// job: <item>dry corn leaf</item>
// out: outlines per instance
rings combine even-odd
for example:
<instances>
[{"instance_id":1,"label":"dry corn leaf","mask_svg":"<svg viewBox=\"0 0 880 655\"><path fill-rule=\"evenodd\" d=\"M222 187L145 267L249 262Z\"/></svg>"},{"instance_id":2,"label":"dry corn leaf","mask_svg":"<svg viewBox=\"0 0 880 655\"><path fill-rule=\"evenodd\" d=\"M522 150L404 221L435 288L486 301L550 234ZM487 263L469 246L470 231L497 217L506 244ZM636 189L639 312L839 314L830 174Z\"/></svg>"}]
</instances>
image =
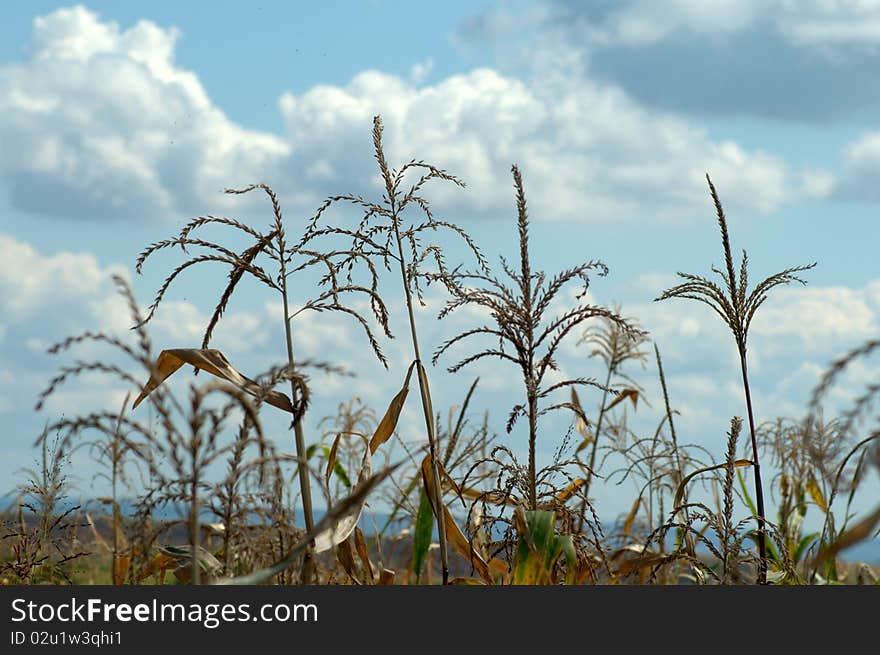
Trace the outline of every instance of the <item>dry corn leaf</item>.
<instances>
[{"instance_id":1,"label":"dry corn leaf","mask_svg":"<svg viewBox=\"0 0 880 655\"><path fill-rule=\"evenodd\" d=\"M678 557L678 553L666 553L662 554L649 552L644 552L633 558L623 560L618 567L612 574L615 579L625 576L644 569L662 565L669 562L673 561Z\"/></svg>"},{"instance_id":2,"label":"dry corn leaf","mask_svg":"<svg viewBox=\"0 0 880 655\"><path fill-rule=\"evenodd\" d=\"M300 555L317 536L331 530L335 523L350 512L352 507L363 507L366 498L372 490L399 467L398 463L366 479L352 490L351 494L329 508L327 512L317 524L298 542L292 546L285 556L269 566L239 577L217 580L216 584L233 585L256 585L264 583L292 566Z\"/></svg>"},{"instance_id":3,"label":"dry corn leaf","mask_svg":"<svg viewBox=\"0 0 880 655\"><path fill-rule=\"evenodd\" d=\"M339 433L334 440L327 458L327 464L325 472L325 484L329 486L330 478L332 474L336 459L339 442L343 434Z\"/></svg>"},{"instance_id":4,"label":"dry corn leaf","mask_svg":"<svg viewBox=\"0 0 880 655\"><path fill-rule=\"evenodd\" d=\"M575 429L584 438L585 442L591 439L588 429L588 425L585 419L586 415L579 400L579 397L573 385L571 388L571 405L576 408L576 416Z\"/></svg>"},{"instance_id":5,"label":"dry corn leaf","mask_svg":"<svg viewBox=\"0 0 880 655\"><path fill-rule=\"evenodd\" d=\"M592 435L588 435L578 446L575 451L575 453L578 453L585 449L592 443L593 439Z\"/></svg>"},{"instance_id":6,"label":"dry corn leaf","mask_svg":"<svg viewBox=\"0 0 880 655\"><path fill-rule=\"evenodd\" d=\"M327 456L327 463L325 473L325 484L329 486L330 478L336 466L337 460L337 455L339 443L343 436L359 436L367 443L366 436L358 432L352 432L345 431L338 433L334 440L331 448Z\"/></svg>"},{"instance_id":7,"label":"dry corn leaf","mask_svg":"<svg viewBox=\"0 0 880 655\"><path fill-rule=\"evenodd\" d=\"M463 491L448 473L442 463L438 461L438 469L442 480L446 482L443 489L451 488L452 490L461 501L463 506L466 505L464 498Z\"/></svg>"},{"instance_id":8,"label":"dry corn leaf","mask_svg":"<svg viewBox=\"0 0 880 655\"><path fill-rule=\"evenodd\" d=\"M380 586L392 586L393 584L396 573L394 570L383 568L380 573L378 584Z\"/></svg>"},{"instance_id":9,"label":"dry corn leaf","mask_svg":"<svg viewBox=\"0 0 880 655\"><path fill-rule=\"evenodd\" d=\"M93 520L90 515L86 512L86 525L88 525L90 529L94 543L100 546L110 552L112 552L112 548L100 534L97 530ZM102 502L108 499L99 499L97 501Z\"/></svg>"},{"instance_id":10,"label":"dry corn leaf","mask_svg":"<svg viewBox=\"0 0 880 655\"><path fill-rule=\"evenodd\" d=\"M219 350L211 349L171 349L161 351L149 380L132 405L132 409L136 408L146 397L169 377L185 364L189 364L227 381L255 397L262 398L264 402L293 414L293 406L289 397L279 391L265 390L259 385L236 370Z\"/></svg>"},{"instance_id":11,"label":"dry corn leaf","mask_svg":"<svg viewBox=\"0 0 880 655\"><path fill-rule=\"evenodd\" d=\"M369 445L372 454L374 453L380 445L388 440L394 432L407 396L411 375L415 362L413 362L408 369L404 383L401 389L391 401L372 438Z\"/></svg>"},{"instance_id":12,"label":"dry corn leaf","mask_svg":"<svg viewBox=\"0 0 880 655\"><path fill-rule=\"evenodd\" d=\"M165 573L171 570L179 581L185 584L189 582L192 577L192 548L188 545L179 546L167 545L160 545L148 564L140 573L138 577L139 581L157 572L160 574L160 584L164 582ZM203 582L211 582L217 574L222 569L222 565L213 554L199 545L196 550L198 563Z\"/></svg>"},{"instance_id":13,"label":"dry corn leaf","mask_svg":"<svg viewBox=\"0 0 880 655\"><path fill-rule=\"evenodd\" d=\"M586 482L584 478L578 478L573 481L557 495L557 500L564 503L572 497Z\"/></svg>"},{"instance_id":14,"label":"dry corn leaf","mask_svg":"<svg viewBox=\"0 0 880 655\"><path fill-rule=\"evenodd\" d=\"M508 567L506 563L493 557L488 563L482 557L471 545L469 541L461 531L447 507L443 505L442 509L444 513L445 535L448 543L471 563L474 568L487 583L493 584L492 570L505 576L508 572ZM429 453L423 460L421 467L423 480L429 501L436 517L439 510L434 506L435 488L432 482L431 457Z\"/></svg>"},{"instance_id":15,"label":"dry corn leaf","mask_svg":"<svg viewBox=\"0 0 880 655\"><path fill-rule=\"evenodd\" d=\"M356 585L362 585L357 577L357 573L351 544L349 539L345 539L336 546L336 550L337 560L340 564L345 572Z\"/></svg>"},{"instance_id":16,"label":"dry corn leaf","mask_svg":"<svg viewBox=\"0 0 880 655\"><path fill-rule=\"evenodd\" d=\"M639 395L639 390L632 388L627 388L618 393L615 399L610 404L605 407L606 411L611 409L627 398L631 399L634 408L636 408Z\"/></svg>"},{"instance_id":17,"label":"dry corn leaf","mask_svg":"<svg viewBox=\"0 0 880 655\"><path fill-rule=\"evenodd\" d=\"M112 585L120 585L124 584L126 576L130 567L131 561L131 554L114 554L112 561Z\"/></svg>"},{"instance_id":18,"label":"dry corn leaf","mask_svg":"<svg viewBox=\"0 0 880 655\"><path fill-rule=\"evenodd\" d=\"M494 491L484 492L471 488L465 487L461 489L461 495L466 498L483 501L496 505L501 505L516 506L516 502L509 496L499 491Z\"/></svg>"},{"instance_id":19,"label":"dry corn leaf","mask_svg":"<svg viewBox=\"0 0 880 655\"><path fill-rule=\"evenodd\" d=\"M806 484L806 488L809 494L818 507L822 510L822 512L827 514L828 510L828 506L824 496L819 486L817 481L812 473L810 473Z\"/></svg>"},{"instance_id":20,"label":"dry corn leaf","mask_svg":"<svg viewBox=\"0 0 880 655\"><path fill-rule=\"evenodd\" d=\"M317 535L315 539L315 552L323 552L332 548L348 538L355 529L367 500L365 495L357 502L349 503L346 509L338 518L335 523L331 525ZM366 445L358 480L351 494L355 495L357 491L372 475L372 450ZM359 434L364 440L365 444L368 444L365 436Z\"/></svg>"},{"instance_id":21,"label":"dry corn leaf","mask_svg":"<svg viewBox=\"0 0 880 655\"><path fill-rule=\"evenodd\" d=\"M832 543L821 550L814 559L814 566L818 566L825 561L834 556L840 551L850 547L859 542L871 537L877 526L880 522L880 506L873 513L844 532Z\"/></svg>"},{"instance_id":22,"label":"dry corn leaf","mask_svg":"<svg viewBox=\"0 0 880 655\"><path fill-rule=\"evenodd\" d=\"M365 575L365 577L369 584L373 584L375 580L375 576L373 566L369 556L367 545L363 533L359 528L355 527L354 532L354 538L356 551L361 561Z\"/></svg>"},{"instance_id":23,"label":"dry corn leaf","mask_svg":"<svg viewBox=\"0 0 880 655\"><path fill-rule=\"evenodd\" d=\"M596 555L591 555L586 558L578 561L575 577L573 584L576 586L585 585L588 579L595 578L595 571L599 568L603 561Z\"/></svg>"},{"instance_id":24,"label":"dry corn leaf","mask_svg":"<svg viewBox=\"0 0 880 655\"><path fill-rule=\"evenodd\" d=\"M642 498L640 494L635 500L625 521L623 529L625 537L629 535L641 504Z\"/></svg>"}]
</instances>

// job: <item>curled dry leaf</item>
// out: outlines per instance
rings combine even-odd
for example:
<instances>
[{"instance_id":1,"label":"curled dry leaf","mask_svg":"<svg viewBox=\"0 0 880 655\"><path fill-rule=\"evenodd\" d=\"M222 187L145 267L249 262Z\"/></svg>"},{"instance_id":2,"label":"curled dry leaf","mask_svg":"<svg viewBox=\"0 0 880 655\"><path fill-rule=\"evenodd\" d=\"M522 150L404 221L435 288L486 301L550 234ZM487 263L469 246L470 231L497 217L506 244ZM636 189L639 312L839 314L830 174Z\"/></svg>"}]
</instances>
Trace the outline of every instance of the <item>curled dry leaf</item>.
<instances>
[{"instance_id":1,"label":"curled dry leaf","mask_svg":"<svg viewBox=\"0 0 880 655\"><path fill-rule=\"evenodd\" d=\"M156 573L160 573L160 583L164 582L165 573L171 570L179 581L185 584L192 579L192 547L188 545L179 546L167 545L160 545L146 567L139 574L138 581ZM200 546L198 546L196 552L202 578L210 582L217 576L222 569L222 565L213 554Z\"/></svg>"},{"instance_id":2,"label":"curled dry leaf","mask_svg":"<svg viewBox=\"0 0 880 655\"><path fill-rule=\"evenodd\" d=\"M611 409L623 401L628 398L632 401L633 407L636 408L639 395L639 390L632 388L628 388L621 391L613 401L606 406L606 411Z\"/></svg>"},{"instance_id":3,"label":"curled dry leaf","mask_svg":"<svg viewBox=\"0 0 880 655\"><path fill-rule=\"evenodd\" d=\"M416 362L413 362L408 369L404 383L401 389L391 401L370 442L369 447L373 454L380 445L388 440L394 432L407 396L411 374Z\"/></svg>"},{"instance_id":4,"label":"curled dry leaf","mask_svg":"<svg viewBox=\"0 0 880 655\"><path fill-rule=\"evenodd\" d=\"M587 444L591 438L588 428L588 422L586 418L586 415L579 400L579 397L574 386L571 386L571 404L575 411L576 418L575 429L584 439Z\"/></svg>"},{"instance_id":5,"label":"curled dry leaf","mask_svg":"<svg viewBox=\"0 0 880 655\"><path fill-rule=\"evenodd\" d=\"M448 584L450 585L467 586L486 586L486 582L478 579L466 577L455 577L450 580Z\"/></svg>"},{"instance_id":6,"label":"curled dry leaf","mask_svg":"<svg viewBox=\"0 0 880 655\"><path fill-rule=\"evenodd\" d=\"M461 496L473 500L484 502L495 505L518 506L517 502L508 495L503 492L498 490L482 491L467 487L461 488Z\"/></svg>"},{"instance_id":7,"label":"curled dry leaf","mask_svg":"<svg viewBox=\"0 0 880 655\"><path fill-rule=\"evenodd\" d=\"M343 569L355 585L362 585L357 576L352 547L349 539L345 539L336 546L337 561L339 562Z\"/></svg>"},{"instance_id":8,"label":"curled dry leaf","mask_svg":"<svg viewBox=\"0 0 880 655\"><path fill-rule=\"evenodd\" d=\"M337 464L337 457L339 442L343 436L357 436L363 439L367 444L366 436L361 433L352 431L344 431L337 434L329 451L324 450L327 454L327 462L325 470L325 484L328 485L332 474L334 471L343 478L343 483L349 486L347 475L340 465ZM375 451L371 450L371 454Z\"/></svg>"},{"instance_id":9,"label":"curled dry leaf","mask_svg":"<svg viewBox=\"0 0 880 655\"><path fill-rule=\"evenodd\" d=\"M339 440L342 435L354 435L363 438L366 446L361 469L355 489L366 479L371 476L371 458L380 445L386 442L394 432L407 395L409 382L415 361L409 368L402 388L393 398L373 436L369 441L364 435L354 432L344 432L337 435L328 458L328 465L324 476L329 481L329 474L333 469ZM322 552L331 548L347 538L355 528L360 518L366 498L360 505L353 505L335 526L321 533L316 539L315 552Z\"/></svg>"},{"instance_id":10,"label":"curled dry leaf","mask_svg":"<svg viewBox=\"0 0 880 655\"><path fill-rule=\"evenodd\" d=\"M315 537L315 552L319 553L329 550L349 537L355 529L362 513L366 500L365 495L359 503L352 503L333 525L329 526ZM372 475L372 454L365 437L360 435L364 440L366 446L357 483L354 488L355 492Z\"/></svg>"},{"instance_id":11,"label":"curled dry leaf","mask_svg":"<svg viewBox=\"0 0 880 655\"><path fill-rule=\"evenodd\" d=\"M370 584L375 583L375 577L374 568L369 556L368 548L362 531L356 527L354 531L354 538L356 551L361 561L365 576L366 581Z\"/></svg>"},{"instance_id":12,"label":"curled dry leaf","mask_svg":"<svg viewBox=\"0 0 880 655\"><path fill-rule=\"evenodd\" d=\"M281 392L263 389L259 384L237 371L220 351L215 349L168 349L160 353L150 378L132 405L132 409L136 408L145 398L169 377L185 364L189 364L227 381L255 397L260 398L265 402L293 414L294 409L290 398Z\"/></svg>"}]
</instances>

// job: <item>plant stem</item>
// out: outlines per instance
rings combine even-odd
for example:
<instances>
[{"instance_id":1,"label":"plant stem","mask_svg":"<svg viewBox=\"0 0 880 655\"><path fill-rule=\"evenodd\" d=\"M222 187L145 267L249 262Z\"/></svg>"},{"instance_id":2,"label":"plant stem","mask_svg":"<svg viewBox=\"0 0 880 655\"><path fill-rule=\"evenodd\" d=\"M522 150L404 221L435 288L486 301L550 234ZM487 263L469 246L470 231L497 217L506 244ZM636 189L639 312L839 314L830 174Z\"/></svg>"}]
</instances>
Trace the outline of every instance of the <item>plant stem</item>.
<instances>
[{"instance_id":1,"label":"plant stem","mask_svg":"<svg viewBox=\"0 0 880 655\"><path fill-rule=\"evenodd\" d=\"M191 552L191 574L190 585L197 585L201 584L198 552L199 544L199 521L198 488L200 480L198 466L198 447L193 447L191 451L192 470L191 477L190 508L189 525Z\"/></svg>"},{"instance_id":2,"label":"plant stem","mask_svg":"<svg viewBox=\"0 0 880 655\"><path fill-rule=\"evenodd\" d=\"M753 462L757 510L759 558L760 556L758 584L766 584L767 568L765 518L763 490L760 469L755 427L750 390L747 374L746 349L742 340L738 340L742 375L748 415L751 441L753 453Z\"/></svg>"},{"instance_id":3,"label":"plant stem","mask_svg":"<svg viewBox=\"0 0 880 655\"><path fill-rule=\"evenodd\" d=\"M531 510L537 510L536 467L537 407L538 383L536 379L534 362L535 346L533 307L533 291L528 239L528 227L525 200L518 171L514 166L514 176L517 186L518 228L520 239L521 288L522 292L523 314L527 318L525 322L527 362L523 374L527 394L529 427L529 460L528 483L529 503Z\"/></svg>"},{"instance_id":4,"label":"plant stem","mask_svg":"<svg viewBox=\"0 0 880 655\"><path fill-rule=\"evenodd\" d=\"M309 470L306 455L306 449L302 426L302 412L295 417L293 423L297 461L306 531L311 532L314 525ZM287 287L284 240L279 229L279 249L280 275L284 317L284 325L289 371L291 375L290 383L291 389L291 401L296 411L298 391L292 375L295 371L295 362L294 358ZM313 543L305 550L301 579L301 584L309 584L313 581L314 569L314 562Z\"/></svg>"},{"instance_id":5,"label":"plant stem","mask_svg":"<svg viewBox=\"0 0 880 655\"><path fill-rule=\"evenodd\" d=\"M530 383L528 396L529 412L529 477L528 481L529 489L529 505L532 510L537 510L536 469L536 428L537 398Z\"/></svg>"},{"instance_id":6,"label":"plant stem","mask_svg":"<svg viewBox=\"0 0 880 655\"><path fill-rule=\"evenodd\" d=\"M436 513L442 570L442 581L445 586L448 582L449 569L448 564L448 551L445 530L445 513L442 499L441 482L436 454L434 431L434 421L429 408L429 393L426 387L427 379L422 366L412 303L412 296L407 279L401 238L399 233L393 196L392 197L392 217L397 244L400 268L406 301L411 335L418 376L421 399L425 420L432 466L432 473L435 495L434 502Z\"/></svg>"},{"instance_id":7,"label":"plant stem","mask_svg":"<svg viewBox=\"0 0 880 655\"><path fill-rule=\"evenodd\" d=\"M578 532L582 531L587 506L589 489L590 489L597 450L597 445L604 417L608 391L613 371L613 366L609 363L601 401L599 414L597 418L596 428L592 445L588 468L586 481L584 487L584 496L582 500L578 521Z\"/></svg>"},{"instance_id":8,"label":"plant stem","mask_svg":"<svg viewBox=\"0 0 880 655\"><path fill-rule=\"evenodd\" d=\"M675 482L676 488L684 477L674 424L662 362L658 346L655 341L654 346L661 386L667 418L669 425L677 476ZM693 539L679 527L676 542L676 546L680 545L683 533L690 552L694 549ZM685 506L684 512L685 524L689 524L688 510ZM686 491L683 500L687 505L687 496Z\"/></svg>"}]
</instances>

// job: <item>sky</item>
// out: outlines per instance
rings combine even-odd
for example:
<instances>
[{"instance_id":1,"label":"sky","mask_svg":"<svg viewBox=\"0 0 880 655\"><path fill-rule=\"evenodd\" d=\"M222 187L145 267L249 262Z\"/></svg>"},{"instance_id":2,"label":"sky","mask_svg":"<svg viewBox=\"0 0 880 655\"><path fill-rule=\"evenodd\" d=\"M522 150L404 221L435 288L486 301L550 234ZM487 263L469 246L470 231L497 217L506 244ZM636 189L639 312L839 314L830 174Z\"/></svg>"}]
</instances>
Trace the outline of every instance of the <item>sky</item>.
<instances>
[{"instance_id":1,"label":"sky","mask_svg":"<svg viewBox=\"0 0 880 655\"><path fill-rule=\"evenodd\" d=\"M382 115L387 159L393 167L414 158L431 162L466 181L464 190L439 181L424 190L436 216L467 229L496 270L500 256L519 256L511 164L521 169L530 218L533 267L552 274L585 261L600 260L610 268L607 277L592 277L587 300L637 318L661 350L680 441L699 445L721 461L731 417L745 412L734 343L724 324L704 305L680 300L652 302L682 271L706 275L723 263L716 218L704 175L710 174L726 211L734 253L748 249L752 281L792 266L818 262L801 285L776 289L754 320L749 339L749 365L758 421L803 416L813 388L832 360L880 333L880 270L875 262L880 198L880 83L880 3L875 0L667 0L405 3L385 1L232 3L139 3L93 2L76 5L36 1L6 3L0 25L0 426L0 492L13 488L37 456L32 444L46 423L97 408L118 408L127 390L97 374L63 385L40 413L33 410L38 395L64 365L105 355L90 345L59 357L46 354L50 344L90 329L131 338L129 317L110 275L125 276L143 307L181 258L180 253L152 256L139 276L133 266L146 245L173 236L188 219L209 214L235 217L262 230L272 222L271 207L261 194L227 195L222 190L266 182L277 192L289 230L297 234L327 196L348 193L381 198L371 140L372 118ZM293 322L297 357L346 365L356 378L314 374L307 440L319 438L318 420L355 395L381 414L400 386L410 360L404 300L393 276L381 283L396 339L381 341L390 363L387 371L375 362L358 326L345 318L304 312ZM524 395L517 369L488 360L452 375L444 368L470 352L464 347L430 370L434 407L443 414L460 402L474 377L481 377L470 408L475 423L486 410L498 439L526 461L525 422L505 434L506 413ZM279 299L254 283L235 296L213 342L241 371L252 375L284 360ZM156 348L196 347L224 283L225 269L211 264L180 275L149 327ZM425 351L486 318L470 309L438 322L445 296L433 286L415 315ZM628 369L645 387L645 400L629 418L636 429L652 435L663 413L655 365ZM574 335L561 349L559 374L600 378L604 367ZM633 484L611 478L595 489L595 507L609 520L630 510ZM572 420L562 415L540 424L538 465L550 463ZM875 379L868 361L857 365L828 401L843 406ZM99 492L98 467L80 452L70 473L80 493ZM415 392L398 426L401 439L417 446L425 440ZM450 263L473 267L473 259L459 241L449 234L437 236ZM311 281L296 279L290 293L301 305L314 290ZM326 219L351 224L360 219L354 208L340 206ZM860 512L874 507L876 474L858 500ZM588 415L595 415L600 394L585 390L580 396ZM560 309L577 301L573 288L560 298ZM292 448L282 425L276 443Z\"/></svg>"}]
</instances>

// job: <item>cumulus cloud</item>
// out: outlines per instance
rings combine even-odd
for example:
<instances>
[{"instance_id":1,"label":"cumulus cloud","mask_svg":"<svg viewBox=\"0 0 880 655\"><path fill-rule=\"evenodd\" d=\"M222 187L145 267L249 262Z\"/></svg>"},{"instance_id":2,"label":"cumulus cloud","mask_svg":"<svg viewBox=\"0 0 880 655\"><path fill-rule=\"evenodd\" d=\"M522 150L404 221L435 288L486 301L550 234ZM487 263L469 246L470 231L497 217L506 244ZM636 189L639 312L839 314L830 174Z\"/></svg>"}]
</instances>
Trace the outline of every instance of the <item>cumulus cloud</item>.
<instances>
[{"instance_id":1,"label":"cumulus cloud","mask_svg":"<svg viewBox=\"0 0 880 655\"><path fill-rule=\"evenodd\" d=\"M125 30L79 5L36 18L25 62L0 67L0 138L4 143L0 164L14 206L21 210L74 219L105 220L149 220L202 210L208 198L216 207L221 189L271 173L274 162L288 153L290 147L275 136L244 129L231 121L210 101L195 74L178 66L173 58L178 32L144 20Z\"/></svg>"},{"instance_id":2,"label":"cumulus cloud","mask_svg":"<svg viewBox=\"0 0 880 655\"><path fill-rule=\"evenodd\" d=\"M807 287L801 288L784 288L776 290L773 299L760 309L754 321L752 331L756 334L788 340L794 337L798 339L798 347L811 351L826 352L835 345L847 347L876 336L880 330L877 319L880 308L872 294L873 285L862 289L854 289L846 287Z\"/></svg>"},{"instance_id":3,"label":"cumulus cloud","mask_svg":"<svg viewBox=\"0 0 880 655\"><path fill-rule=\"evenodd\" d=\"M68 322L73 317L88 313L91 318L99 319L102 315L94 303L113 291L110 276L114 274L126 276L126 269L121 266L102 267L93 255L86 253L61 252L54 256L47 257L30 244L22 242L8 235L0 233L0 294L3 298L4 311L0 323L6 330L11 326L19 326L28 321L48 320L53 316L63 315Z\"/></svg>"},{"instance_id":4,"label":"cumulus cloud","mask_svg":"<svg viewBox=\"0 0 880 655\"><path fill-rule=\"evenodd\" d=\"M62 359L69 363L69 356L50 357L45 351L52 344L87 331L104 333L127 341L131 339L132 318L126 300L120 296L111 276L128 277L126 268L117 264L104 265L92 254L71 252L43 253L34 246L0 233L0 292L4 310L0 317L0 407L8 411L33 407L37 395L57 372ZM168 300L147 326L157 349L175 347L197 347L210 315L190 302ZM267 321L262 316L249 312L230 312L216 329L216 340L231 356L249 355L266 345L270 337ZM92 404L108 401L119 395L100 375L85 385L89 391L61 390L49 409L70 412L83 409L85 398L92 398ZM106 357L114 351L87 341L77 347L73 356L83 360Z\"/></svg>"},{"instance_id":5,"label":"cumulus cloud","mask_svg":"<svg viewBox=\"0 0 880 655\"><path fill-rule=\"evenodd\" d=\"M841 178L838 191L842 196L859 198L876 201L880 198L880 150L880 131L870 131L862 134L852 142L846 145L843 151L844 168L847 174Z\"/></svg>"},{"instance_id":6,"label":"cumulus cloud","mask_svg":"<svg viewBox=\"0 0 880 655\"><path fill-rule=\"evenodd\" d=\"M617 88L580 79L574 84L563 74L528 83L490 69L477 69L466 74L454 75L431 86L416 88L393 76L374 71L360 73L345 87L318 86L297 97L288 92L279 102L298 161L315 162L300 173L315 184L327 179L350 179L353 191L367 193L376 184L371 146L366 128L374 114L382 114L386 126L385 141L389 162L400 162L422 156L460 176L468 185L468 190L433 188L431 195L439 204L460 211L509 211L512 203L508 170L513 161L519 164L533 216L539 219L569 219L589 221L686 220L702 209L705 201L704 174L708 170L724 189L730 205L765 214L773 211L804 187L804 180L777 156L759 151L748 151L732 141L713 141L706 132L670 115L652 113L640 107ZM325 139L328 133L336 135L332 144Z\"/></svg>"},{"instance_id":7,"label":"cumulus cloud","mask_svg":"<svg viewBox=\"0 0 880 655\"><path fill-rule=\"evenodd\" d=\"M619 88L584 76L579 61L558 48L535 49L535 73L527 79L483 67L423 85L430 61L413 69L410 80L368 69L343 86L317 85L300 94L284 93L278 103L286 128L283 136L258 132L234 124L211 102L195 74L175 62L177 31L144 20L126 29L78 6L37 19L25 62L0 68L0 138L10 145L0 157L0 168L16 208L70 218L147 220L242 207L243 200L224 197L219 190L263 179L277 188L287 211L310 212L328 195L349 191L377 194L370 133L372 116L382 114L386 126L385 145L392 164L422 157L465 179L466 191L439 183L426 192L438 209L481 215L509 214L512 204L508 167L515 162L521 167L536 220L560 218L587 221L684 220L704 206L703 174L709 170L724 188L728 205L766 214L800 194L823 194L823 186L771 153L746 149L733 141L712 139L707 132L674 116L645 109Z\"/></svg>"}]
</instances>

